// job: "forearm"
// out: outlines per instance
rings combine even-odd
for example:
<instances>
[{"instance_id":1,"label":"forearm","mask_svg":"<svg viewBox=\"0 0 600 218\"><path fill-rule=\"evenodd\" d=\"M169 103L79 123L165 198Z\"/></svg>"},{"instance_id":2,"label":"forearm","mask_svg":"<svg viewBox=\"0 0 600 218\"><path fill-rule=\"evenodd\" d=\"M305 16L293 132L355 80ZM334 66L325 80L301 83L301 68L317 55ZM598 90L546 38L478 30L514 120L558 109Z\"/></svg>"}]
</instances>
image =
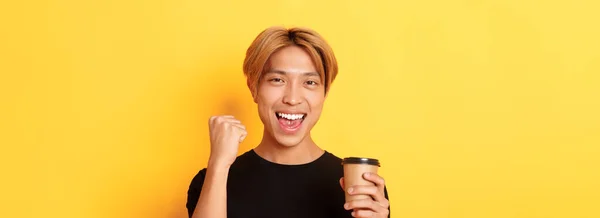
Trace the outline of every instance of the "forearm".
<instances>
[{"instance_id":1,"label":"forearm","mask_svg":"<svg viewBox=\"0 0 600 218\"><path fill-rule=\"evenodd\" d=\"M229 167L213 166L209 165L203 186L195 209L192 218L227 218L227 194L226 192Z\"/></svg>"}]
</instances>

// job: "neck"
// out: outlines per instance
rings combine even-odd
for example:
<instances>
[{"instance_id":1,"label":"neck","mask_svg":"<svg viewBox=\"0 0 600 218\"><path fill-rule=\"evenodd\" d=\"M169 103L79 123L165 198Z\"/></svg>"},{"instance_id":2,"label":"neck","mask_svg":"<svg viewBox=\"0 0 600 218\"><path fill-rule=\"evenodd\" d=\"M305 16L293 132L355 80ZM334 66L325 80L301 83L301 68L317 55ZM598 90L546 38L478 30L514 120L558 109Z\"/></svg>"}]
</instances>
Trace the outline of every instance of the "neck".
<instances>
[{"instance_id":1,"label":"neck","mask_svg":"<svg viewBox=\"0 0 600 218\"><path fill-rule=\"evenodd\" d=\"M309 163L319 158L325 151L318 147L311 137L310 134L303 139L299 144L292 146L285 146L276 141L268 132L264 131L262 141L254 150L259 156L271 162L288 165L295 165Z\"/></svg>"}]
</instances>

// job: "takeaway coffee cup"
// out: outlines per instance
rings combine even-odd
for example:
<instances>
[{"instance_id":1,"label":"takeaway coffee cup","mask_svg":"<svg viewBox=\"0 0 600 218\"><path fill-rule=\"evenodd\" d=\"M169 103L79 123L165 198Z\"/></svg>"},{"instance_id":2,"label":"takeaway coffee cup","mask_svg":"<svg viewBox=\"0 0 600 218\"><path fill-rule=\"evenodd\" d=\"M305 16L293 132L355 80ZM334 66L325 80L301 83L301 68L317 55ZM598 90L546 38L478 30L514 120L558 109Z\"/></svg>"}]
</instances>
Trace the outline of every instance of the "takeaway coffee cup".
<instances>
[{"instance_id":1,"label":"takeaway coffee cup","mask_svg":"<svg viewBox=\"0 0 600 218\"><path fill-rule=\"evenodd\" d=\"M354 200L365 199L369 199L372 197L368 195L348 195L347 189L353 186L360 185L373 185L373 183L369 181L364 179L363 174L368 172L373 173L377 173L378 169L380 166L379 160L370 158L348 157L344 158L342 162L344 174L344 184L345 196L346 202Z\"/></svg>"}]
</instances>

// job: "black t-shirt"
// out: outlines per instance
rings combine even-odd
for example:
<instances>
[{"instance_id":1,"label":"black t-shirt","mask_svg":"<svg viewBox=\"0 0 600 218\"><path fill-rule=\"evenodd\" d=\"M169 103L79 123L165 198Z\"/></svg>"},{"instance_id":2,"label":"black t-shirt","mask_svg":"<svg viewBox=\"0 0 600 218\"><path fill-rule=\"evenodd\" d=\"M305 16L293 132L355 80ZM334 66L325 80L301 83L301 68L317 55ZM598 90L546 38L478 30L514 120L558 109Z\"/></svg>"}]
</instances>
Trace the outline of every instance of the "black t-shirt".
<instances>
[{"instance_id":1,"label":"black t-shirt","mask_svg":"<svg viewBox=\"0 0 600 218\"><path fill-rule=\"evenodd\" d=\"M227 185L227 210L228 218L271 218L292 217L331 218L351 217L351 212L344 209L344 191L339 184L339 180L343 175L343 169L341 163L341 159L326 151L322 156L310 163L298 165L283 165L267 161L256 154L253 149L236 158L235 162L230 167ZM187 207L189 216L191 217L198 201L206 173L206 167L194 177L188 191ZM387 189L384 194L388 199Z\"/></svg>"}]
</instances>

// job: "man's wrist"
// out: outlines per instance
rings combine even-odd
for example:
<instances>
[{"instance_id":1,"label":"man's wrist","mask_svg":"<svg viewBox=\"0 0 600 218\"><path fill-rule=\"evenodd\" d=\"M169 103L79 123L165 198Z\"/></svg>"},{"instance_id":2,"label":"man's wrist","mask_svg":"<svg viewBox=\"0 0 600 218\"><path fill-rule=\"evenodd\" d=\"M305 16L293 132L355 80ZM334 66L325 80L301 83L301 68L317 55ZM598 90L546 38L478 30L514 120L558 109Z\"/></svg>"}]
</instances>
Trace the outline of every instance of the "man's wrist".
<instances>
[{"instance_id":1,"label":"man's wrist","mask_svg":"<svg viewBox=\"0 0 600 218\"><path fill-rule=\"evenodd\" d=\"M207 171L208 170L215 172L228 172L229 168L230 168L230 164L219 161L217 161L209 160L207 167Z\"/></svg>"}]
</instances>

